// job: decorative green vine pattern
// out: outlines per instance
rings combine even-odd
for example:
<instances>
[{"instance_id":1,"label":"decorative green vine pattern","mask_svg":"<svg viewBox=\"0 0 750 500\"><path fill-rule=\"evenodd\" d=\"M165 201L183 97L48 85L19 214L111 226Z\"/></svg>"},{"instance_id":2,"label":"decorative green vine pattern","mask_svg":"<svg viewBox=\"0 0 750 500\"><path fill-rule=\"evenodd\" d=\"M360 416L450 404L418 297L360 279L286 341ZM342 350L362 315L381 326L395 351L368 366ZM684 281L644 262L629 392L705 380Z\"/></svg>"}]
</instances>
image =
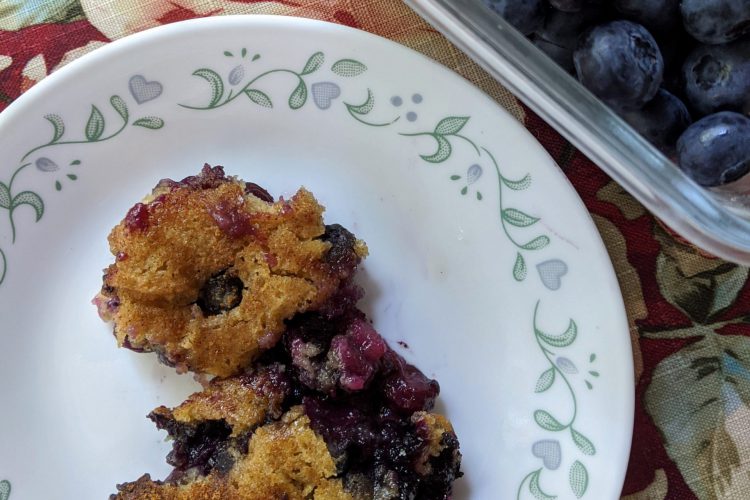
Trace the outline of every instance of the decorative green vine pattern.
<instances>
[{"instance_id":1,"label":"decorative green vine pattern","mask_svg":"<svg viewBox=\"0 0 750 500\"><path fill-rule=\"evenodd\" d=\"M15 244L17 232L14 216L16 210L25 205L32 207L35 213L35 222L39 221L45 213L45 204L41 196L35 192L28 190L17 192L13 189L19 174L33 164L41 172L48 173L60 170L58 163L47 157L39 157L32 162L24 162L45 149L63 145L97 143L107 141L121 134L128 125L154 130L162 129L165 121L155 116L145 116L131 121L131 117L127 104L119 95L111 95L109 103L122 122L116 130L105 136L106 120L99 108L92 104L89 116L83 131L83 138L64 140L66 131L64 120L58 114L48 114L43 117L52 125L52 135L50 140L27 151L19 160L20 165L15 170L7 183L0 181L0 209L7 210L11 231L11 244ZM0 286L5 281L8 268L7 256L0 247ZM60 191L64 188L61 180L55 180L55 190ZM66 176L70 181L76 181L79 175L69 172ZM69 162L69 167L76 167L82 163L77 159Z\"/></svg>"},{"instance_id":2,"label":"decorative green vine pattern","mask_svg":"<svg viewBox=\"0 0 750 500\"><path fill-rule=\"evenodd\" d=\"M436 141L436 148L433 153L420 155L423 160L430 163L441 163L450 158L454 147L450 139L459 139L471 146L477 157L482 158L484 154L489 160L497 177L500 223L506 238L516 247L516 257L512 272L515 281L522 281L526 278L528 271L523 252L539 250L549 245L550 239L546 234L539 235L524 243L519 242L510 231L510 227L525 228L532 226L541 220L537 217L532 216L518 209L504 206L503 201L504 187L518 192L531 186L531 176L527 174L519 180L512 180L504 176L496 159L489 149L479 146L467 136L459 134L471 118L466 116L451 116L441 119L432 131L413 133L398 133L406 137L429 137ZM468 186L476 181L482 172L481 166L474 164L467 171L467 184L461 191L462 196L468 193ZM477 201L483 201L483 195L477 190ZM458 180L462 178L457 175L452 175L450 180Z\"/></svg>"},{"instance_id":3,"label":"decorative green vine pattern","mask_svg":"<svg viewBox=\"0 0 750 500\"><path fill-rule=\"evenodd\" d=\"M376 123L367 121L362 117L371 112L375 104L374 93L368 88L367 90L368 94L366 99L362 104L356 105L344 102L344 104L351 117L363 124L374 127L383 127L391 125L400 120L400 115L389 121Z\"/></svg>"},{"instance_id":4,"label":"decorative green vine pattern","mask_svg":"<svg viewBox=\"0 0 750 500\"><path fill-rule=\"evenodd\" d=\"M553 387L557 380L561 380L570 396L572 407L572 417L563 421L545 409L537 409L534 413L534 419L537 425L544 430L557 433L568 431L573 442L583 455L592 456L596 454L596 449L592 441L574 427L578 416L578 402L575 391L567 375L579 373L575 364L567 358L556 354L552 349L561 349L572 345L577 338L578 330L576 323L571 319L566 330L561 335L551 335L541 330L537 323L540 301L537 301L534 311L533 324L535 339L540 350L549 364L549 368L542 372L537 381L535 389L535 393L543 393ZM577 498L581 498L588 490L589 478L587 469L580 460L575 460L570 467L568 477L570 489ZM532 496L538 500L554 500L557 496L546 493L540 486L540 476L545 468L540 468L531 472L521 481L517 493L517 500L521 499L525 484ZM591 353L590 363L597 357Z\"/></svg>"},{"instance_id":5,"label":"decorative green vine pattern","mask_svg":"<svg viewBox=\"0 0 750 500\"><path fill-rule=\"evenodd\" d=\"M273 101L267 93L259 89L256 84L265 77L274 74L288 74L294 77L296 85L288 97L287 102L290 109L295 110L302 108L308 100L309 90L305 78L319 70L325 61L325 55L321 52L316 52L308 58L301 71L285 68L267 70L250 79L238 90L230 88L241 83L245 76L245 66L241 64L237 65L230 71L226 83L219 73L209 68L201 68L196 70L191 74L207 81L210 87L211 95L209 102L205 106L179 105L185 108L197 110L211 110L227 105L239 97L244 96L257 105L268 108L273 108ZM360 62L352 59L342 59L331 65L331 71L342 77L350 77L357 76L367 70L366 66ZM245 59L248 55L246 47L241 49L241 58ZM260 59L260 55L256 54L249 61L254 62ZM234 57L233 53L225 50L224 55L228 57Z\"/></svg>"},{"instance_id":6,"label":"decorative green vine pattern","mask_svg":"<svg viewBox=\"0 0 750 500\"><path fill-rule=\"evenodd\" d=\"M535 498L539 500L553 500L557 498L555 495L550 495L544 492L539 483L541 474L544 468L539 468L527 474L519 485L517 493L517 500L520 499L523 492L524 485L528 483L528 489Z\"/></svg>"},{"instance_id":7,"label":"decorative green vine pattern","mask_svg":"<svg viewBox=\"0 0 750 500\"><path fill-rule=\"evenodd\" d=\"M510 228L529 228L541 220L516 208L504 206L504 190L521 191L530 187L532 177L528 174L516 181L504 176L496 159L489 149L478 144L462 132L470 120L470 116L449 116L440 120L432 130L414 133L402 131L397 134L404 137L428 137L435 141L436 148L433 153L419 155L424 161L433 164L443 163L451 157L454 147L453 141L459 140L470 146L480 161L488 161L497 177L500 224L506 237L515 246L516 256L512 270L513 279L520 282L529 275L524 253L542 249L549 245L551 239L543 233L525 241L519 241ZM258 87L260 80L269 75L282 73L292 75L296 84L287 100L288 107L293 110L301 109L308 100L308 83L306 78L319 70L325 63L325 54L319 50L310 56L300 71L287 68L272 69L261 72L245 82L245 65L239 64L230 71L226 80L216 71L206 67L195 70L192 74L205 80L209 85L211 94L208 103L200 106L180 104L184 108L196 110L211 110L227 105L243 95L258 106L273 108L273 101L269 95ZM359 104L343 102L348 114L358 122L371 127L388 127L400 121L400 115L386 121L371 121L367 117L375 108L375 95L368 87L366 99ZM330 70L335 74L342 77L358 76L367 70L366 65L354 59L340 59L331 65ZM473 164L467 171L467 184L461 191L461 195L467 195L470 185L477 181L484 171L479 164ZM330 97L326 97L325 106L314 97L319 107L326 110L330 103ZM335 92L340 92L339 86L330 82L320 82L335 88ZM475 198L481 202L485 196L477 189ZM244 59L249 58L249 53L243 47L240 57ZM236 57L233 52L226 50L224 55L231 58ZM462 176L453 174L449 179L458 181ZM261 56L257 54L250 61L257 61Z\"/></svg>"}]
</instances>

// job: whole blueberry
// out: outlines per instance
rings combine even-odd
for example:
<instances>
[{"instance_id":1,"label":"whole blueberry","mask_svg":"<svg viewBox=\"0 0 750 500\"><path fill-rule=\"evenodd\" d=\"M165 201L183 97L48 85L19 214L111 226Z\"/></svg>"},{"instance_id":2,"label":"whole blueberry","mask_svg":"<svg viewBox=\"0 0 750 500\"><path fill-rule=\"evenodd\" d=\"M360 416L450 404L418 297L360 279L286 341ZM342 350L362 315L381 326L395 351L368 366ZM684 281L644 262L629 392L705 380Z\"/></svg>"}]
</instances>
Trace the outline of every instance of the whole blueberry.
<instances>
[{"instance_id":1,"label":"whole blueberry","mask_svg":"<svg viewBox=\"0 0 750 500\"><path fill-rule=\"evenodd\" d=\"M550 5L555 9L564 12L578 12L587 4L586 0L549 0Z\"/></svg>"},{"instance_id":2,"label":"whole blueberry","mask_svg":"<svg viewBox=\"0 0 750 500\"><path fill-rule=\"evenodd\" d=\"M575 75L575 69L573 63L573 51L562 45L545 39L537 35L531 37L533 43L557 64L569 73Z\"/></svg>"},{"instance_id":3,"label":"whole blueberry","mask_svg":"<svg viewBox=\"0 0 750 500\"><path fill-rule=\"evenodd\" d=\"M750 33L750 1L746 0L682 0L680 5L683 23L687 31L696 39L706 44L718 44L730 42L738 39L745 34Z\"/></svg>"},{"instance_id":4,"label":"whole blueberry","mask_svg":"<svg viewBox=\"0 0 750 500\"><path fill-rule=\"evenodd\" d=\"M614 21L596 27L581 39L574 54L574 62L578 78L584 86L600 98L614 107L624 109L639 108L654 97L662 82L664 66L662 56L655 40L643 26L629 21Z\"/></svg>"},{"instance_id":5,"label":"whole blueberry","mask_svg":"<svg viewBox=\"0 0 750 500\"><path fill-rule=\"evenodd\" d=\"M678 162L681 169L698 183L704 186L719 186L739 179L750 171L750 118L738 113L727 111L723 111L708 116L694 123L682 134L677 143Z\"/></svg>"},{"instance_id":6,"label":"whole blueberry","mask_svg":"<svg viewBox=\"0 0 750 500\"><path fill-rule=\"evenodd\" d=\"M687 99L684 92L683 64L690 53L698 46L698 42L688 35L681 26L675 26L670 32L669 36L663 36L657 39L658 44L664 61L664 78L662 83L662 87L677 95L687 103Z\"/></svg>"},{"instance_id":7,"label":"whole blueberry","mask_svg":"<svg viewBox=\"0 0 750 500\"><path fill-rule=\"evenodd\" d=\"M614 6L616 10L626 18L642 24L651 30L655 30L654 34L659 31L674 26L679 21L679 0L614 0Z\"/></svg>"},{"instance_id":8,"label":"whole blueberry","mask_svg":"<svg viewBox=\"0 0 750 500\"><path fill-rule=\"evenodd\" d=\"M700 46L691 53L685 61L683 67L683 75L685 83L685 93L691 105L699 112L704 115L720 110L728 110L744 112L750 111L750 40L723 45L708 45Z\"/></svg>"},{"instance_id":9,"label":"whole blueberry","mask_svg":"<svg viewBox=\"0 0 750 500\"><path fill-rule=\"evenodd\" d=\"M545 5L544 0L482 0L484 4L497 13L522 33L528 35L535 31L543 23L545 15Z\"/></svg>"},{"instance_id":10,"label":"whole blueberry","mask_svg":"<svg viewBox=\"0 0 750 500\"><path fill-rule=\"evenodd\" d=\"M639 110L624 111L620 114L627 122L656 147L668 154L674 150L675 144L680 135L691 123L691 117L685 104L677 97L665 90L659 89L655 97Z\"/></svg>"},{"instance_id":11,"label":"whole blueberry","mask_svg":"<svg viewBox=\"0 0 750 500\"><path fill-rule=\"evenodd\" d=\"M540 28L536 30L532 38L533 43L567 71L571 73L575 72L573 61L573 53L577 45L580 33L601 19L601 13L599 8L588 5L584 5L575 13L551 9L547 14L543 23Z\"/></svg>"}]
</instances>

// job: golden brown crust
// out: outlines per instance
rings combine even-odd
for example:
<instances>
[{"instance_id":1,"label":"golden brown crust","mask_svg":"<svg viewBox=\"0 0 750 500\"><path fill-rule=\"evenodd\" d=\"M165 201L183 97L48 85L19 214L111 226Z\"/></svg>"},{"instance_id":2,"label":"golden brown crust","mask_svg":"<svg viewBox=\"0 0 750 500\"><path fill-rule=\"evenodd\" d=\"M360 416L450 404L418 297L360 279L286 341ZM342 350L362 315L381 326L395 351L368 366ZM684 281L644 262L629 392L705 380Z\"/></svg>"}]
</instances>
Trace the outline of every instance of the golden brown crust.
<instances>
[{"instance_id":1,"label":"golden brown crust","mask_svg":"<svg viewBox=\"0 0 750 500\"><path fill-rule=\"evenodd\" d=\"M155 415L183 424L196 424L203 421L222 420L232 429L231 437L235 437L258 426L266 420L279 418L281 414L281 407L286 393L271 386L264 387L264 381L269 378L268 371L226 379L213 379L202 391L192 394L189 398L172 410L162 406L154 410Z\"/></svg>"},{"instance_id":2,"label":"golden brown crust","mask_svg":"<svg viewBox=\"0 0 750 500\"><path fill-rule=\"evenodd\" d=\"M431 459L439 456L446 447L444 440L444 434L454 434L453 426L443 415L421 411L414 413L411 417L411 422L423 430L423 438L426 444L419 458L415 464L415 470L421 474L426 476L432 472Z\"/></svg>"},{"instance_id":3,"label":"golden brown crust","mask_svg":"<svg viewBox=\"0 0 750 500\"><path fill-rule=\"evenodd\" d=\"M181 484L167 484L151 480L147 474L135 482L118 485L118 494L112 496L112 500L263 500L276 499L299 500L352 500L352 496L345 491L340 479L335 478L336 466L323 440L310 427L310 422L299 407L294 407L279 421L259 427L250 440L247 454L239 459L224 477L215 471L206 476Z\"/></svg>"},{"instance_id":4,"label":"golden brown crust","mask_svg":"<svg viewBox=\"0 0 750 500\"><path fill-rule=\"evenodd\" d=\"M324 260L331 244L318 238L325 232L322 217L323 208L307 190L301 189L289 200L269 203L246 193L242 182L225 180L210 188L156 188L149 204L139 208L144 214L134 223L133 210L109 235L111 252L118 258L106 271L102 293L97 299L104 317L114 320L118 343L138 350L157 351L163 360L176 366L179 371L189 370L224 377L238 373L263 350L275 344L283 329L283 322L295 314L320 307L338 288L344 276ZM201 291L209 279L221 273L241 280L237 306L219 313L209 314L198 304ZM357 242L354 250L359 258L367 253L363 243ZM118 304L110 309L101 305L114 303Z\"/></svg>"}]
</instances>

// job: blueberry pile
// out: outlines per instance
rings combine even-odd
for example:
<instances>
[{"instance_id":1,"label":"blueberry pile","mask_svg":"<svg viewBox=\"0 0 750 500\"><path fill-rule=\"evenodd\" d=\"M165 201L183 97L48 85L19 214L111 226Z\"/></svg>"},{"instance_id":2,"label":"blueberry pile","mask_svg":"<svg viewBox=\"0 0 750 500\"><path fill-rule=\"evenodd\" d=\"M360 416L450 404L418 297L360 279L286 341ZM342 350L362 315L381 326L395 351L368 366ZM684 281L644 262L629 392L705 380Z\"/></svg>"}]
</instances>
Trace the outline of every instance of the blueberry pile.
<instances>
[{"instance_id":1,"label":"blueberry pile","mask_svg":"<svg viewBox=\"0 0 750 500\"><path fill-rule=\"evenodd\" d=\"M676 162L685 173L703 186L721 186L740 179L750 171L750 18L750 0L481 0L492 10L500 14L564 69L576 76L581 83L616 112L651 143Z\"/></svg>"}]
</instances>

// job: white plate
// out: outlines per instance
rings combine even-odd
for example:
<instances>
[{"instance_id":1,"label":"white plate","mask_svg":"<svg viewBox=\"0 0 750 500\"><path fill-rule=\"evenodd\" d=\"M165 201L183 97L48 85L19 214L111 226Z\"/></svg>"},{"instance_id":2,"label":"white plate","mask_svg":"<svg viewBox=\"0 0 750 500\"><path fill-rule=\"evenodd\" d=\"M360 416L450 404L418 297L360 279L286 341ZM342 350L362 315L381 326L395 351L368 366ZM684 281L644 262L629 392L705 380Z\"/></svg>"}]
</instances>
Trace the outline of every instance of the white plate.
<instances>
[{"instance_id":1,"label":"white plate","mask_svg":"<svg viewBox=\"0 0 750 500\"><path fill-rule=\"evenodd\" d=\"M326 23L278 17L224 17L178 23L139 34L102 48L45 79L9 107L0 117L0 277L0 399L1 405L0 500L106 498L116 484L148 473L163 478L170 469L163 460L171 446L144 416L155 406L178 404L198 384L157 363L156 357L116 349L109 327L100 322L90 301L101 285L101 270L112 260L105 237L130 206L163 177L179 178L197 172L204 162L226 165L227 171L287 196L304 184L327 206L326 219L344 224L368 242L371 253L360 274L368 294L363 306L392 345L442 385L439 409L452 419L461 443L465 476L455 484L457 499L568 498L617 499L629 455L633 407L631 351L621 296L606 251L582 203L550 157L516 120L463 79L408 49L369 34Z\"/></svg>"}]
</instances>

